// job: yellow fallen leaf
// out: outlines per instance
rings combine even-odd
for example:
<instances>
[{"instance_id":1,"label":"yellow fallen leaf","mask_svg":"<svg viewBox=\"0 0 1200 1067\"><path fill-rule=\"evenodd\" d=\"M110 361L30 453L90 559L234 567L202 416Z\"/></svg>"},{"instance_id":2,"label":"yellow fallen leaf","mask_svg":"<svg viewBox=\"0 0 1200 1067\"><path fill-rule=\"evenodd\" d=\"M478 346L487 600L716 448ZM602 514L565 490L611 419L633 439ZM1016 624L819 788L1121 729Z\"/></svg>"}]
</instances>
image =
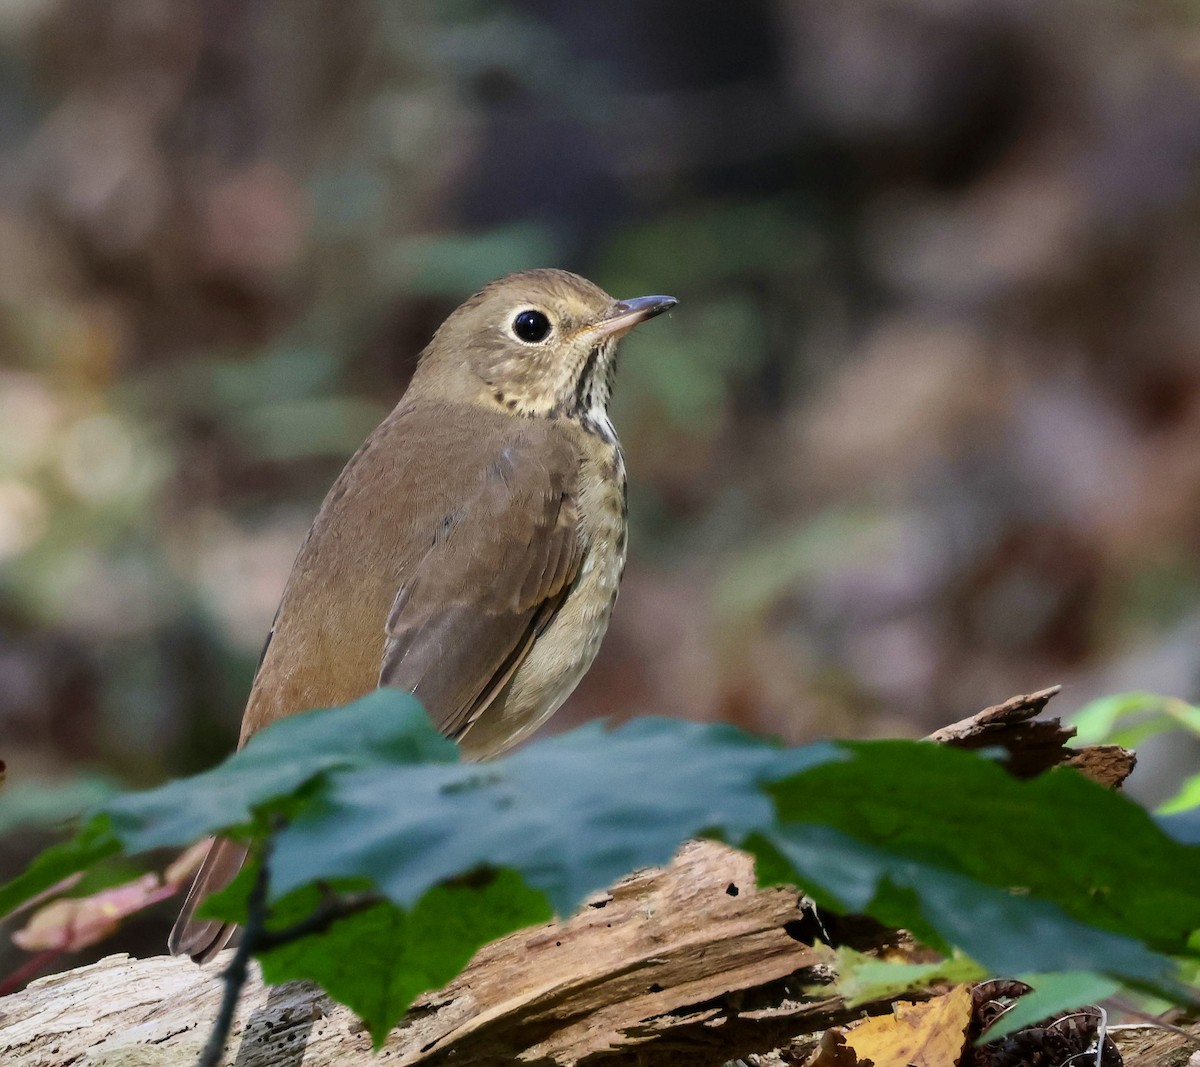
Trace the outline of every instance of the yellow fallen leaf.
<instances>
[{"instance_id":1,"label":"yellow fallen leaf","mask_svg":"<svg viewBox=\"0 0 1200 1067\"><path fill-rule=\"evenodd\" d=\"M958 1067L966 1045L966 1033L972 1017L972 999L969 985L963 984L946 994L921 1003L896 1003L892 1015L869 1018L846 1032L845 1041L861 1061L870 1058L876 1067Z\"/></svg>"},{"instance_id":2,"label":"yellow fallen leaf","mask_svg":"<svg viewBox=\"0 0 1200 1067\"><path fill-rule=\"evenodd\" d=\"M871 1060L859 1060L852 1049L846 1045L844 1031L838 1028L826 1030L819 1044L802 1067L873 1067Z\"/></svg>"}]
</instances>

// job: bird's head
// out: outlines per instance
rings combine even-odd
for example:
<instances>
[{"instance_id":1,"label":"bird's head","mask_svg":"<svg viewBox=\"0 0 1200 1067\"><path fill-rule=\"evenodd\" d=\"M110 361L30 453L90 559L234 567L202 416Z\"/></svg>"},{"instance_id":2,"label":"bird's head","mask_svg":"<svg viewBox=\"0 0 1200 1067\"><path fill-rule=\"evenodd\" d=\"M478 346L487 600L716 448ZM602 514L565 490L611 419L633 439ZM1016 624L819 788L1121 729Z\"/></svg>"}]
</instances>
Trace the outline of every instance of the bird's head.
<instances>
[{"instance_id":1,"label":"bird's head","mask_svg":"<svg viewBox=\"0 0 1200 1067\"><path fill-rule=\"evenodd\" d=\"M565 271L545 269L510 274L490 283L455 310L441 326L424 352L413 384L529 417L599 418L606 411L615 373L617 344L623 335L640 323L673 307L677 300L668 296L649 296L617 301L587 279Z\"/></svg>"}]
</instances>

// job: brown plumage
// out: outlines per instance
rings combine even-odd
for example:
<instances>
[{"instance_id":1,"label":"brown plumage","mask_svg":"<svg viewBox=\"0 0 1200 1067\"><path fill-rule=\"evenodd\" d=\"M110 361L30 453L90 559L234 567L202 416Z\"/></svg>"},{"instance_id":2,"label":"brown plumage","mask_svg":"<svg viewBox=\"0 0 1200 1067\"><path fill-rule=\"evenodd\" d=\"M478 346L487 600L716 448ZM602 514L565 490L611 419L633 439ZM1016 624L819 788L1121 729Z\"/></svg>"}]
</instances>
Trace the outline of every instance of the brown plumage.
<instances>
[{"instance_id":1,"label":"brown plumage","mask_svg":"<svg viewBox=\"0 0 1200 1067\"><path fill-rule=\"evenodd\" d=\"M595 285L566 271L541 270L510 275L490 284L453 312L432 339L402 400L346 466L327 496L294 564L244 714L240 745L261 728L290 713L345 703L383 684L414 691L442 732L458 741L468 758L485 760L527 736L562 704L593 660L608 623L626 557L625 466L606 410L615 370L615 344L627 330L675 304L669 296L616 302ZM228 943L233 927L192 918L201 900L230 882L246 857L243 847L220 839L210 847L170 937L170 950L205 961Z\"/></svg>"}]
</instances>

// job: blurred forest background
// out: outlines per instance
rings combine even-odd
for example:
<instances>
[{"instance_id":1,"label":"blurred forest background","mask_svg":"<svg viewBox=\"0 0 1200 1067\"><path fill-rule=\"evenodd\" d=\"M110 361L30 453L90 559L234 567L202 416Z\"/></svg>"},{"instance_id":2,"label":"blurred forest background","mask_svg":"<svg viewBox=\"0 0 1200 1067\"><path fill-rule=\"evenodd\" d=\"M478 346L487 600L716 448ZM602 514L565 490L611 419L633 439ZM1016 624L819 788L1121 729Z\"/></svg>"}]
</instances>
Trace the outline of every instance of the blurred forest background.
<instances>
[{"instance_id":1,"label":"blurred forest background","mask_svg":"<svg viewBox=\"0 0 1200 1067\"><path fill-rule=\"evenodd\" d=\"M1132 688L1200 696L1200 23L1196 4L999 0L749 0L740 4L650 0L564 4L543 0L0 0L0 748L12 786L45 781L83 797L100 776L135 786L206 767L231 750L254 665L297 546L332 478L405 387L417 354L446 313L484 281L518 267L557 265L581 271L617 296L672 292L680 308L626 342L614 414L631 473L632 554L613 626L598 662L552 728L647 713L726 720L789 739L920 734L1013 694L1063 681L1060 715L1103 693ZM1160 799L1196 753L1151 743L1133 785L1143 800ZM171 907L98 950L160 951ZM0 844L0 875L9 876L46 837L29 834Z\"/></svg>"}]
</instances>

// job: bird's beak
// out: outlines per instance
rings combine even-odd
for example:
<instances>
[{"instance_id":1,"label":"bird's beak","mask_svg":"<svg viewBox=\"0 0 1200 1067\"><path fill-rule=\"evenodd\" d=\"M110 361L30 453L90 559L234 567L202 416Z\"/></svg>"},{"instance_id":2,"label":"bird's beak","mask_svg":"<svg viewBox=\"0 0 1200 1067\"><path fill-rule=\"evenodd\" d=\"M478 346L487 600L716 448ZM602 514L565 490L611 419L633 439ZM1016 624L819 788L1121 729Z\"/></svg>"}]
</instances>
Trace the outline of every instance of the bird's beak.
<instances>
[{"instance_id":1,"label":"bird's beak","mask_svg":"<svg viewBox=\"0 0 1200 1067\"><path fill-rule=\"evenodd\" d=\"M616 302L605 316L589 328L589 332L599 339L619 337L641 323L674 307L678 301L673 296L655 295L627 299Z\"/></svg>"}]
</instances>

